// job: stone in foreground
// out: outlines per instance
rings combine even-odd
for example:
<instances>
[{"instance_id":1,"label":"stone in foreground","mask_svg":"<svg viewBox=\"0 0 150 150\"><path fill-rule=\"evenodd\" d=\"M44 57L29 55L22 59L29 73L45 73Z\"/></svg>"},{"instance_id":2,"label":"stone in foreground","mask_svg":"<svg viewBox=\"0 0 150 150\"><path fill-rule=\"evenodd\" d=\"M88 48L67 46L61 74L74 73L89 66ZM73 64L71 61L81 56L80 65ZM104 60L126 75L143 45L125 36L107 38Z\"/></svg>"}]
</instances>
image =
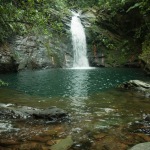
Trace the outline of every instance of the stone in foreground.
<instances>
[{"instance_id":1,"label":"stone in foreground","mask_svg":"<svg viewBox=\"0 0 150 150\"><path fill-rule=\"evenodd\" d=\"M19 106L13 105L9 106L1 104L0 105L0 119L20 119L37 120L45 120L51 122L63 121L63 120L67 119L68 115L68 113L62 109L56 107L52 107L44 109L40 109L31 107L23 106Z\"/></svg>"},{"instance_id":2,"label":"stone in foreground","mask_svg":"<svg viewBox=\"0 0 150 150\"><path fill-rule=\"evenodd\" d=\"M134 146L129 150L150 150L150 142L144 142L146 143L141 143Z\"/></svg>"},{"instance_id":3,"label":"stone in foreground","mask_svg":"<svg viewBox=\"0 0 150 150\"><path fill-rule=\"evenodd\" d=\"M70 136L66 137L66 138L61 140L56 144L52 146L51 145L51 150L67 150L73 145L73 141L71 137L72 136Z\"/></svg>"}]
</instances>

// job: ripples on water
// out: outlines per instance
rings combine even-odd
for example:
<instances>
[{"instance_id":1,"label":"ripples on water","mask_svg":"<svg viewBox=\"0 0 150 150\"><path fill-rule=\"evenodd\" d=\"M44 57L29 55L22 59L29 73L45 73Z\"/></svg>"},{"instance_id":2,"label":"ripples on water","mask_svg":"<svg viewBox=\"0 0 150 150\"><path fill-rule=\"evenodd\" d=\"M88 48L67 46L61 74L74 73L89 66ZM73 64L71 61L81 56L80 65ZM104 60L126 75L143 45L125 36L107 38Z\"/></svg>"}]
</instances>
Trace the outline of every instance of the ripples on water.
<instances>
[{"instance_id":1,"label":"ripples on water","mask_svg":"<svg viewBox=\"0 0 150 150\"><path fill-rule=\"evenodd\" d=\"M111 68L107 68L103 69L56 69L36 71L28 71L11 74L1 74L0 79L4 80L4 81L9 83L9 87L0 87L0 103L14 103L20 105L24 105L43 108L52 106L56 106L64 109L71 113L72 118L71 125L67 126L67 130L71 134L75 132L76 139L80 139L81 134L85 134L87 131L102 130L113 128L115 126L128 125L132 122L141 119L144 114L150 113L149 106L149 100L141 96L137 95L132 92L115 90L115 87L119 84L132 79L149 80L149 78L144 75L141 70L137 69L124 69L120 68L116 69ZM1 128L0 129L4 131L7 126L10 130L14 130L9 122L0 121Z\"/></svg>"},{"instance_id":2,"label":"ripples on water","mask_svg":"<svg viewBox=\"0 0 150 150\"><path fill-rule=\"evenodd\" d=\"M106 90L112 88L121 83L132 79L145 79L144 74L138 69L122 69L120 68L116 69L111 68L107 69L56 69L37 71L29 71L21 72L17 74L12 74L0 75L0 78L9 83L9 87L13 89L27 93L33 95L38 95L48 97L60 96L65 97L86 97L91 94Z\"/></svg>"},{"instance_id":3,"label":"ripples on water","mask_svg":"<svg viewBox=\"0 0 150 150\"><path fill-rule=\"evenodd\" d=\"M141 97L133 96L132 93L116 91L115 87L125 81L133 79L149 80L149 78L144 75L141 70L137 69L124 69L120 68L116 69L112 68L101 69L56 69L36 71L28 71L11 74L0 75L1 79L9 83L9 87L0 90L0 98L1 102L11 102L41 107L45 107L53 105L66 109L71 112L81 115L81 114L85 117L87 112L88 113L98 117L105 113L105 114L109 114L108 121L110 118L116 118L128 112L132 112L138 115L138 109L142 110L147 108L144 103L141 103L146 99L141 100ZM105 110L115 110L111 113ZM126 119L130 118L130 114L127 118ZM121 114L118 112L122 110ZM138 108L142 106L144 108ZM137 108L135 107L137 104ZM112 117L111 115L115 115Z\"/></svg>"}]
</instances>

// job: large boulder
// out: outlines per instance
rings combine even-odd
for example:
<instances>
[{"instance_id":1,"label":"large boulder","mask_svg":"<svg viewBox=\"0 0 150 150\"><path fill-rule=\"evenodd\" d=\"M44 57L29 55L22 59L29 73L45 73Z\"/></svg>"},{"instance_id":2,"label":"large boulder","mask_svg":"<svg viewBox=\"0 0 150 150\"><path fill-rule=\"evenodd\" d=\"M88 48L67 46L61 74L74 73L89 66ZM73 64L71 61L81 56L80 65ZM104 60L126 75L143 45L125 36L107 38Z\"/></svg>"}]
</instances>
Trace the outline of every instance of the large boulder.
<instances>
[{"instance_id":1,"label":"large boulder","mask_svg":"<svg viewBox=\"0 0 150 150\"><path fill-rule=\"evenodd\" d=\"M150 96L150 83L145 82L138 80L131 80L127 82L126 82L119 86L120 87L126 89L132 90L142 93L145 97L149 98Z\"/></svg>"},{"instance_id":2,"label":"large boulder","mask_svg":"<svg viewBox=\"0 0 150 150\"><path fill-rule=\"evenodd\" d=\"M142 89L140 88L149 89L150 88L150 84L139 80L131 80L128 82L126 82L122 85L125 85L123 86L127 88L131 88Z\"/></svg>"},{"instance_id":3,"label":"large boulder","mask_svg":"<svg viewBox=\"0 0 150 150\"><path fill-rule=\"evenodd\" d=\"M28 121L39 120L44 120L50 122L56 122L63 121L67 119L68 119L68 113L61 109L56 107L52 107L44 109L40 109L31 107L23 106L9 105L11 106L2 104L0 106L0 119L24 119L24 120L28 119Z\"/></svg>"}]
</instances>

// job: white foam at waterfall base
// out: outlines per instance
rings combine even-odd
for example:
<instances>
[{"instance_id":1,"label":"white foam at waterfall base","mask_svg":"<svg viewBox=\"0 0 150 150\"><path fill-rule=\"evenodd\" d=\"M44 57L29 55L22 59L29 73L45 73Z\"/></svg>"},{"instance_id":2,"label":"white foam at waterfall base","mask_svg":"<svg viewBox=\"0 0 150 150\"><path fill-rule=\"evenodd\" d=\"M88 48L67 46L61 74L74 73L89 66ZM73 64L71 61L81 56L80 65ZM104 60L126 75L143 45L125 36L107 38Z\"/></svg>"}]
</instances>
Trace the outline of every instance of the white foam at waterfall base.
<instances>
[{"instance_id":1,"label":"white foam at waterfall base","mask_svg":"<svg viewBox=\"0 0 150 150\"><path fill-rule=\"evenodd\" d=\"M79 17L79 16L78 12L77 14L73 13L75 15L72 18L71 22L71 26L72 40L73 49L74 55L73 68L81 68L79 69L86 68L86 70L89 66L88 60L87 57L87 53L86 38L84 28Z\"/></svg>"},{"instance_id":2,"label":"white foam at waterfall base","mask_svg":"<svg viewBox=\"0 0 150 150\"><path fill-rule=\"evenodd\" d=\"M83 69L87 70L91 69L95 69L95 67L74 67L70 69L75 69L73 70L77 69L78 70Z\"/></svg>"}]
</instances>

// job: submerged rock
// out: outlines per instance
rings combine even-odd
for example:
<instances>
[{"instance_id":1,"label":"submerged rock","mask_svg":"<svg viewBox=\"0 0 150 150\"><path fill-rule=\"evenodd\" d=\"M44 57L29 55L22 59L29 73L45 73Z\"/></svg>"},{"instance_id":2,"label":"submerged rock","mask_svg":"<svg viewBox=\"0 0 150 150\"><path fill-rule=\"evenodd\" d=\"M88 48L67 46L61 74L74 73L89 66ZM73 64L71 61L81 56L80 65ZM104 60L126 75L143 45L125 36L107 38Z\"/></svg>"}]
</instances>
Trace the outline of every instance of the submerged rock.
<instances>
[{"instance_id":1,"label":"submerged rock","mask_svg":"<svg viewBox=\"0 0 150 150\"><path fill-rule=\"evenodd\" d=\"M61 140L57 143L55 145L51 146L51 150L67 150L73 145L73 141L71 137L72 136L67 136L66 138Z\"/></svg>"},{"instance_id":2,"label":"submerged rock","mask_svg":"<svg viewBox=\"0 0 150 150\"><path fill-rule=\"evenodd\" d=\"M141 143L134 146L129 150L150 150L150 142L144 142L146 143Z\"/></svg>"},{"instance_id":3,"label":"submerged rock","mask_svg":"<svg viewBox=\"0 0 150 150\"><path fill-rule=\"evenodd\" d=\"M126 89L131 89L142 93L145 97L150 98L150 83L148 83L138 80L131 80L127 82L126 82L119 86L120 87Z\"/></svg>"},{"instance_id":4,"label":"submerged rock","mask_svg":"<svg viewBox=\"0 0 150 150\"><path fill-rule=\"evenodd\" d=\"M131 123L130 122L128 127L130 128L128 128L130 132L135 133L147 135L149 136L150 134L150 114L143 114L142 118Z\"/></svg>"}]
</instances>

